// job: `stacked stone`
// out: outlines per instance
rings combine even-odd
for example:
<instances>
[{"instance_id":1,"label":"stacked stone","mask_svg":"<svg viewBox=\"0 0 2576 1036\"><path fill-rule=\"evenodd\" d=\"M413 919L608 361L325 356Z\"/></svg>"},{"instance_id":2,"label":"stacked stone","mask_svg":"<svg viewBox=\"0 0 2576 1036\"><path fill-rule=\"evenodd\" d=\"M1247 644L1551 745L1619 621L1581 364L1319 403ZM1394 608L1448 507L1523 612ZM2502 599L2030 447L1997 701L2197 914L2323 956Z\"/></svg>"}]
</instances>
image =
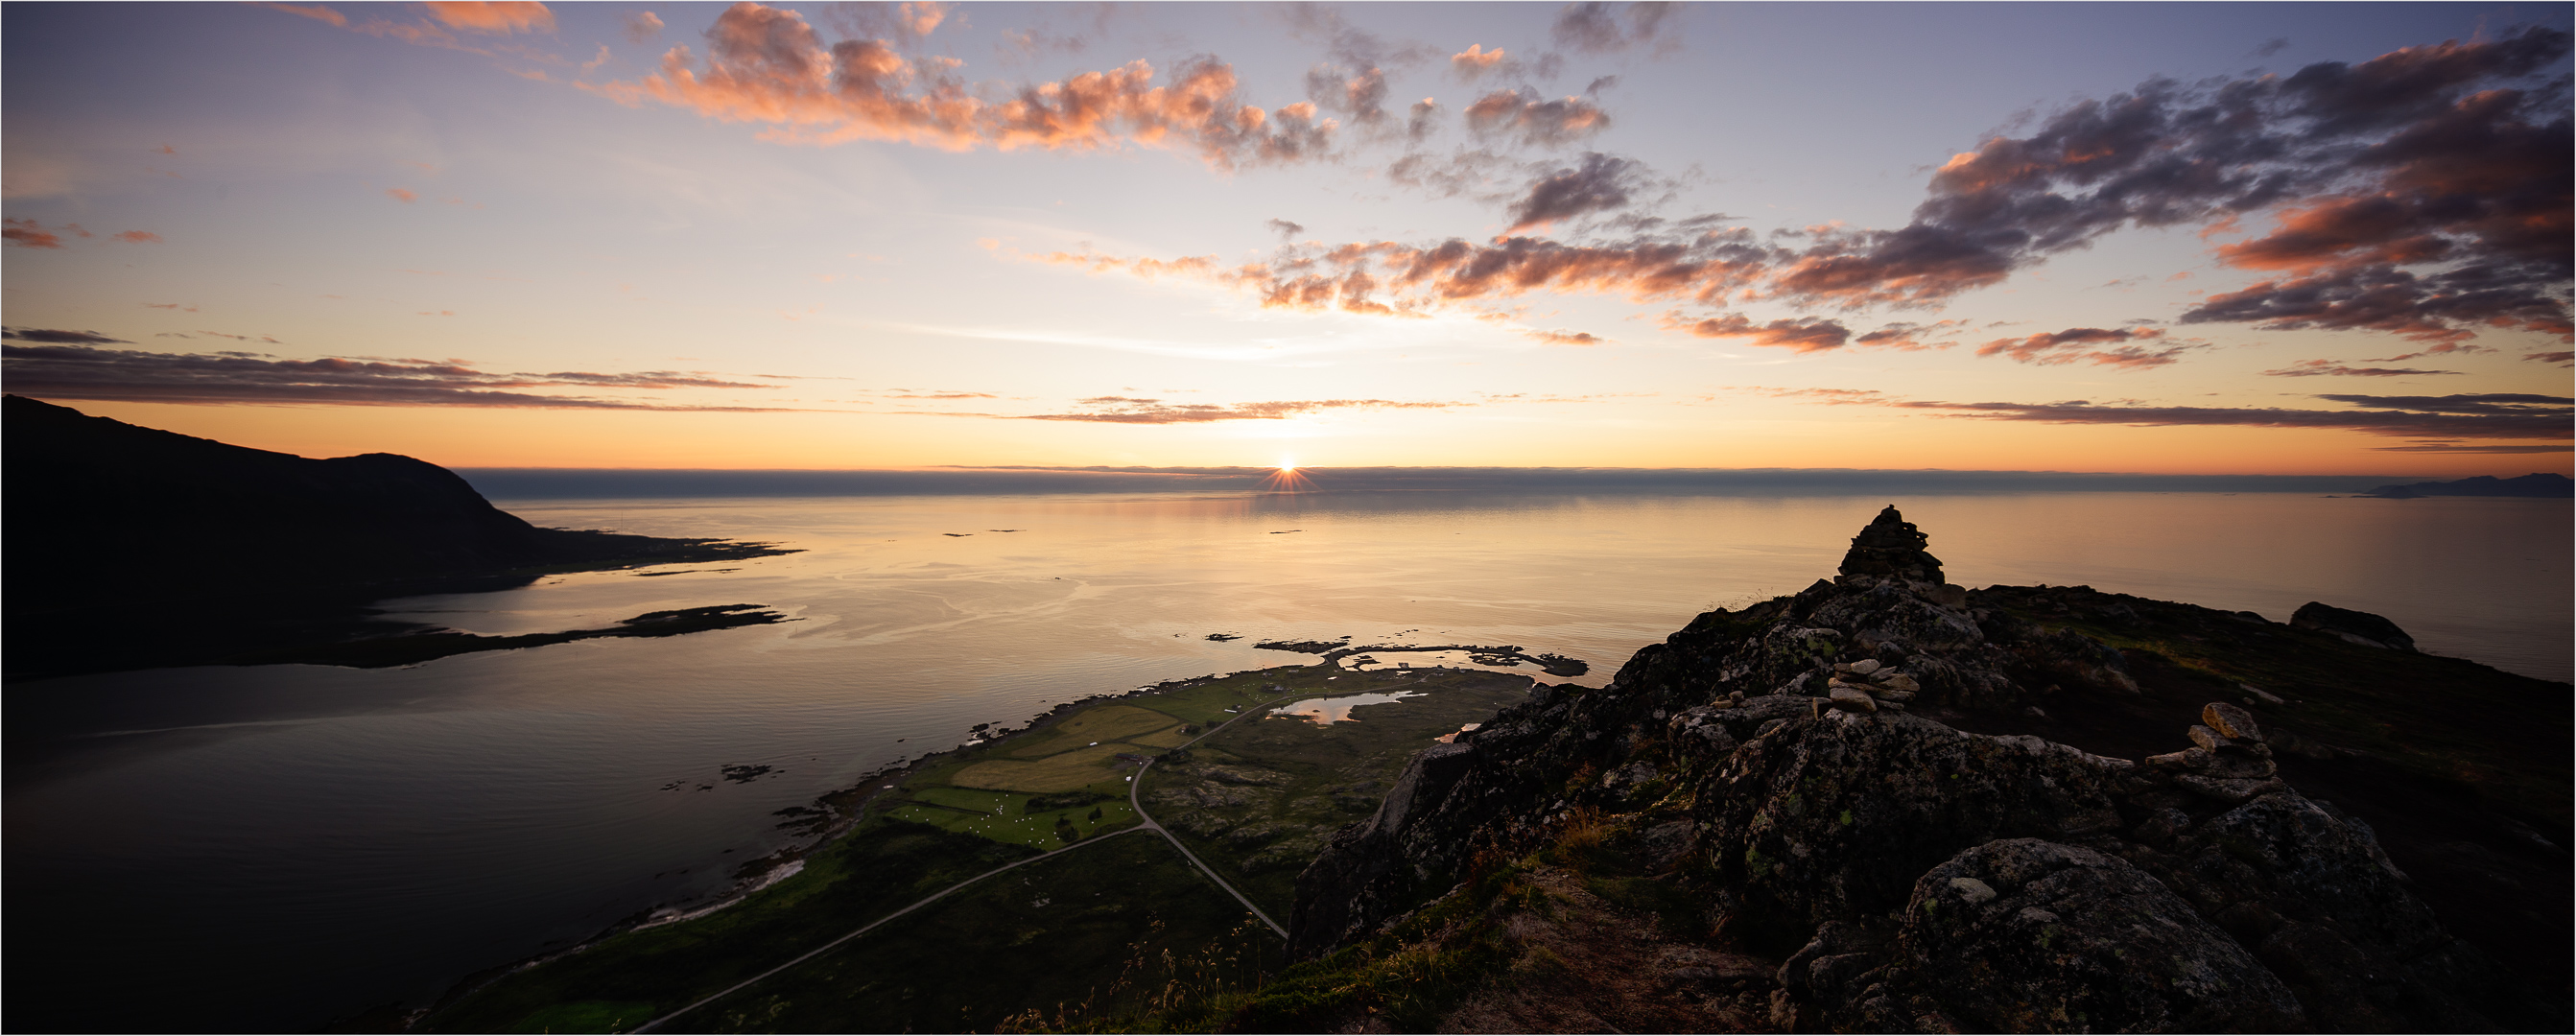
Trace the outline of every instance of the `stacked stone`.
<instances>
[{"instance_id":1,"label":"stacked stone","mask_svg":"<svg viewBox=\"0 0 2576 1036\"><path fill-rule=\"evenodd\" d=\"M1835 664L1827 686L1828 701L1833 707L1850 711L1869 713L1885 710L1904 711L1905 703L1914 699L1921 689L1915 679L1872 658L1855 662Z\"/></svg>"},{"instance_id":2,"label":"stacked stone","mask_svg":"<svg viewBox=\"0 0 2576 1036\"><path fill-rule=\"evenodd\" d=\"M1939 559L1927 553L1928 537L1913 524L1905 520L1893 504L1887 506L1855 537L1838 571L1844 576L1893 577L1909 581L1941 585L1944 577Z\"/></svg>"},{"instance_id":3,"label":"stacked stone","mask_svg":"<svg viewBox=\"0 0 2576 1036\"><path fill-rule=\"evenodd\" d=\"M2145 763L2171 773L2176 784L2195 793L2230 802L2243 802L2263 794L2287 789L2277 777L2277 766L2253 717L2243 708L2222 702L2205 705L2201 724L2191 726L2186 733L2195 746L2182 751L2147 757Z\"/></svg>"}]
</instances>

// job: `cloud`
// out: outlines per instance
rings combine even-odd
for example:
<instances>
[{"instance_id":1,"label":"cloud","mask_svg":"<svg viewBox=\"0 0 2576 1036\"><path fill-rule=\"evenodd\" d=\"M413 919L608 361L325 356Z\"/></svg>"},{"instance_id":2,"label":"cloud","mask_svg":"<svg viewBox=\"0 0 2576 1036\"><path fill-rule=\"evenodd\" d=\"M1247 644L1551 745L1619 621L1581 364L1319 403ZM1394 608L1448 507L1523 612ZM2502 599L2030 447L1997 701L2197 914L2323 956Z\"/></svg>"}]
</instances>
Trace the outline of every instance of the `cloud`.
<instances>
[{"instance_id":1,"label":"cloud","mask_svg":"<svg viewBox=\"0 0 2576 1036\"><path fill-rule=\"evenodd\" d=\"M42 229L40 224L31 218L6 218L0 220L6 226L0 229L0 240L4 240L9 246L30 248L55 249L63 247L60 236L56 233Z\"/></svg>"},{"instance_id":2,"label":"cloud","mask_svg":"<svg viewBox=\"0 0 2576 1036\"><path fill-rule=\"evenodd\" d=\"M2335 361L2317 359L2297 362L2283 368L2259 372L2264 375L2282 377L2327 376L2357 376L2380 377L2405 376L2456 375L2464 372L2442 370L2370 367L2351 367Z\"/></svg>"},{"instance_id":3,"label":"cloud","mask_svg":"<svg viewBox=\"0 0 2576 1036\"><path fill-rule=\"evenodd\" d=\"M416 202L418 196L416 192L402 188L388 188L385 192L387 196L403 204L411 204Z\"/></svg>"},{"instance_id":4,"label":"cloud","mask_svg":"<svg viewBox=\"0 0 2576 1036\"><path fill-rule=\"evenodd\" d=\"M776 386L718 380L675 372L514 374L487 373L461 361L346 359L285 360L254 353L174 354L92 348L83 344L0 346L10 391L36 397L140 402L371 405L444 405L597 409L694 410L761 410L777 408L664 405L620 400L534 394L515 390L551 386L657 389L688 388L757 389ZM11 332L8 337L32 341L117 342L106 337L45 339L32 334L80 335L86 332Z\"/></svg>"},{"instance_id":5,"label":"cloud","mask_svg":"<svg viewBox=\"0 0 2576 1036\"><path fill-rule=\"evenodd\" d=\"M2359 395L2322 395L2315 398L2348 404L2356 409L2333 410L2268 407L2205 407L2098 404L2083 400L2031 404L2006 402L1959 403L1903 399L1873 390L1835 389L1786 389L1751 387L1752 391L1785 398L1807 398L1834 405L1868 405L1929 412L1942 416L1970 419L2076 425L2118 425L2138 427L2225 426L2350 430L2369 434L2445 440L2480 439L2567 440L2576 435L2576 398L2528 394L2490 394L2402 397Z\"/></svg>"},{"instance_id":6,"label":"cloud","mask_svg":"<svg viewBox=\"0 0 2576 1036\"><path fill-rule=\"evenodd\" d=\"M2199 347L2199 343L2166 343L2163 330L2131 327L2118 329L2076 328L2058 332L2034 334L2020 339L1995 339L1977 348L1977 357L2002 355L2022 363L2053 365L2087 361L2097 364L2136 369L2171 364L2183 352Z\"/></svg>"},{"instance_id":7,"label":"cloud","mask_svg":"<svg viewBox=\"0 0 2576 1036\"><path fill-rule=\"evenodd\" d=\"M2560 453L2576 451L2576 444L2535 445L2528 444L2418 444L2405 446L2371 447L2376 452L2415 452L2461 454L2521 454Z\"/></svg>"},{"instance_id":8,"label":"cloud","mask_svg":"<svg viewBox=\"0 0 2576 1036\"><path fill-rule=\"evenodd\" d=\"M2260 57L2268 57L2288 47L2291 42L2286 38L2276 37L2267 40L2253 51L2253 56Z\"/></svg>"},{"instance_id":9,"label":"cloud","mask_svg":"<svg viewBox=\"0 0 2576 1036\"><path fill-rule=\"evenodd\" d=\"M1853 344L1869 347L1881 347L1912 351L1946 349L1958 343L1952 341L1932 342L1926 340L1928 336L1947 333L1952 329L1964 328L1965 320L1942 320L1927 324L1920 324L1909 322L1893 322L1853 339Z\"/></svg>"},{"instance_id":10,"label":"cloud","mask_svg":"<svg viewBox=\"0 0 2576 1036\"><path fill-rule=\"evenodd\" d=\"M324 22L335 27L346 28L349 24L347 18L332 8L320 5L302 6L283 3L258 3L253 6L259 6Z\"/></svg>"},{"instance_id":11,"label":"cloud","mask_svg":"<svg viewBox=\"0 0 2576 1036\"><path fill-rule=\"evenodd\" d=\"M1632 190L1638 189L1644 171L1641 163L1593 152L1584 154L1580 167L1561 169L1532 184L1527 194L1510 208L1511 225L1505 231L1506 235L1593 213L1611 211L1629 205Z\"/></svg>"},{"instance_id":12,"label":"cloud","mask_svg":"<svg viewBox=\"0 0 2576 1036\"><path fill-rule=\"evenodd\" d=\"M653 100L721 121L769 124L764 140L825 145L861 140L901 141L956 150L995 149L1108 150L1129 146L1167 148L1192 153L1216 169L1327 157L1337 121L1317 118L1314 103L1300 102L1268 110L1242 102L1232 66L1206 56L1185 61L1159 81L1154 66L1140 60L1114 70L1010 88L1007 101L985 101L957 73L959 62L944 57L907 58L885 39L852 39L826 46L799 13L743 1L727 9L707 32L708 54L702 72L688 46L675 47L664 55L659 72L634 80L579 87L632 107Z\"/></svg>"},{"instance_id":13,"label":"cloud","mask_svg":"<svg viewBox=\"0 0 2576 1036\"><path fill-rule=\"evenodd\" d=\"M1267 307L1418 316L1451 305L1470 305L1529 293L1616 294L1635 300L1694 299L1715 304L1756 275L1774 254L1743 228L1706 228L1680 238L1641 239L1606 245L1577 245L1518 235L1482 244L1453 239L1425 248L1387 241L1328 246L1288 245L1267 261L1228 266L1211 256L1173 260L1135 259L1088 253L1052 253L1036 259L1100 272L1119 271L1147 277L1174 275L1199 278L1255 292Z\"/></svg>"},{"instance_id":14,"label":"cloud","mask_svg":"<svg viewBox=\"0 0 2576 1036\"><path fill-rule=\"evenodd\" d=\"M2576 365L2576 352L2566 351L2545 351L2526 354L2522 359L2543 362L2563 366Z\"/></svg>"},{"instance_id":15,"label":"cloud","mask_svg":"<svg viewBox=\"0 0 2576 1036\"><path fill-rule=\"evenodd\" d=\"M1484 74L1495 70L1505 59L1507 52L1500 48L1484 51L1479 44L1471 44L1465 51L1452 55L1449 60L1453 71L1464 81L1472 82Z\"/></svg>"},{"instance_id":16,"label":"cloud","mask_svg":"<svg viewBox=\"0 0 2576 1036\"><path fill-rule=\"evenodd\" d=\"M129 230L112 235L113 240L128 243L163 243L163 239L156 233L136 230Z\"/></svg>"},{"instance_id":17,"label":"cloud","mask_svg":"<svg viewBox=\"0 0 2576 1036\"><path fill-rule=\"evenodd\" d=\"M130 344L126 340L114 338L92 331L22 328L0 328L0 338L41 343L72 344Z\"/></svg>"},{"instance_id":18,"label":"cloud","mask_svg":"<svg viewBox=\"0 0 2576 1036\"><path fill-rule=\"evenodd\" d=\"M1555 101L1540 101L1534 92L1526 96L1516 89L1492 92L1477 100L1464 111L1468 128L1481 135L1514 135L1524 144L1543 147L1562 146L1596 134L1610 125L1610 116L1591 101L1574 95Z\"/></svg>"},{"instance_id":19,"label":"cloud","mask_svg":"<svg viewBox=\"0 0 2576 1036\"><path fill-rule=\"evenodd\" d=\"M1252 402L1229 405L1199 404L1173 404L1152 398L1106 396L1077 400L1077 405L1096 409L1058 414L1020 415L1022 419L1130 424L1181 424L1241 420L1282 420L1330 410L1443 409L1465 405L1451 402L1405 402L1376 399L1347 399Z\"/></svg>"},{"instance_id":20,"label":"cloud","mask_svg":"<svg viewBox=\"0 0 2576 1036\"><path fill-rule=\"evenodd\" d=\"M1773 320L1765 324L1756 324L1741 314L1729 314L1722 317L1672 324L1698 337L1747 339L1752 345L1787 347L1800 354L1839 348L1851 339L1851 333L1839 321L1818 317Z\"/></svg>"},{"instance_id":21,"label":"cloud","mask_svg":"<svg viewBox=\"0 0 2576 1036\"><path fill-rule=\"evenodd\" d=\"M946 21L957 5L933 0L913 0L913 2L864 2L835 5L826 18L834 28L846 36L889 40L908 45L927 37Z\"/></svg>"},{"instance_id":22,"label":"cloud","mask_svg":"<svg viewBox=\"0 0 2576 1036\"><path fill-rule=\"evenodd\" d=\"M1273 218L1266 221L1265 225L1286 239L1292 239L1304 233L1306 228L1300 224L1288 220L1277 218Z\"/></svg>"},{"instance_id":23,"label":"cloud","mask_svg":"<svg viewBox=\"0 0 2576 1036\"><path fill-rule=\"evenodd\" d=\"M2405 48L2357 65L2313 64L2295 74L2182 84L2154 79L2129 92L2067 106L2021 137L1997 137L1942 164L1908 224L1890 230L1827 225L1755 238L1749 232L1622 215L1563 243L1514 236L1556 213L1603 210L1631 191L1552 169L1550 191L1497 192L1497 172L1518 164L1489 150L1407 155L1386 169L1389 182L1443 196L1483 196L1507 207L1512 230L1490 243L1364 241L1285 249L1265 262L1234 266L1198 259L1199 274L1259 293L1266 305L1412 315L1529 293L1594 293L1709 306L1714 328L1740 330L1725 311L1757 299L1806 310L1934 307L2123 228L2202 226L2205 238L2231 235L2247 220L2278 214L2278 229L2250 240L2212 245L2221 263L2268 274L2259 284L2202 298L2181 323L2248 323L2265 330L2366 330L2401 334L2439 350L2480 348L2462 340L2489 330L2571 337L2570 123L2564 79L2544 79L2568 52L2567 34L2537 27L2494 40ZM2167 364L2206 344L2137 331L2083 329L1989 343L1981 352L2033 363L2083 362L2136 369ZM1608 118L1578 98L1546 103L1512 89L1485 95L1465 113L1470 126L1489 136L1519 133L1530 143L1560 142ZM1146 272L1146 262L1086 255L1083 265ZM1609 10L1577 4L1569 23L1594 24ZM2101 336L2081 343L2061 336L2090 331Z\"/></svg>"},{"instance_id":24,"label":"cloud","mask_svg":"<svg viewBox=\"0 0 2576 1036\"><path fill-rule=\"evenodd\" d=\"M641 45L658 35L666 25L656 13L648 11L630 13L625 20L625 33L630 42Z\"/></svg>"},{"instance_id":25,"label":"cloud","mask_svg":"<svg viewBox=\"0 0 2576 1036\"><path fill-rule=\"evenodd\" d=\"M484 2L480 0L428 0L424 5L435 19L447 27L491 35L506 35L525 32L552 32L556 27L554 17L544 4L532 2Z\"/></svg>"},{"instance_id":26,"label":"cloud","mask_svg":"<svg viewBox=\"0 0 2576 1036\"><path fill-rule=\"evenodd\" d=\"M1568 3L1551 27L1551 36L1557 44L1580 52L1598 54L1618 52L1632 47L1651 46L1656 54L1663 55L1678 49L1678 39L1661 34L1678 5L1669 3L1633 3L1626 5L1624 12L1614 12L1611 3Z\"/></svg>"},{"instance_id":27,"label":"cloud","mask_svg":"<svg viewBox=\"0 0 2576 1036\"><path fill-rule=\"evenodd\" d=\"M1588 332L1576 332L1559 330L1525 329L1522 333L1545 344L1554 345L1587 347L1597 345L1606 344L1610 341Z\"/></svg>"}]
</instances>

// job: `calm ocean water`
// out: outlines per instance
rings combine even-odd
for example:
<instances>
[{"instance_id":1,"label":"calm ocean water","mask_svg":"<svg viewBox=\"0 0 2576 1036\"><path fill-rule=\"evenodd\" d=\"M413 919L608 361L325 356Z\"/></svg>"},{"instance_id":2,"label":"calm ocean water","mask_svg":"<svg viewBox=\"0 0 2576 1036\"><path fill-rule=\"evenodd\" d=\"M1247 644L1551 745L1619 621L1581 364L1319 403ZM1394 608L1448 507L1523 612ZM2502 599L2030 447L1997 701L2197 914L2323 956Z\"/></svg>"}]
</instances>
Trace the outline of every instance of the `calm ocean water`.
<instances>
[{"instance_id":1,"label":"calm ocean water","mask_svg":"<svg viewBox=\"0 0 2576 1036\"><path fill-rule=\"evenodd\" d=\"M9 687L6 822L12 937L10 1020L114 1029L306 1029L388 1001L422 1005L463 974L578 940L635 911L720 890L730 867L781 845L772 815L887 764L957 743L972 723L1011 723L1072 698L1205 673L1312 660L1248 646L1266 637L1511 645L1590 660L1590 685L1703 609L1791 592L1831 572L1848 540L1885 499L1382 494L499 501L538 524L777 541L806 552L750 562L557 577L518 591L389 602L396 614L486 634L598 626L653 609L744 602L776 607L799 621L661 640L592 641L368 672L292 665L107 674ZM2060 493L1898 498L1959 584L2072 584L2285 618L2308 599L2388 615L2430 650L2557 681L2571 676L2570 502L2344 499L2285 494ZM750 784L718 779L730 763L777 768Z\"/></svg>"}]
</instances>

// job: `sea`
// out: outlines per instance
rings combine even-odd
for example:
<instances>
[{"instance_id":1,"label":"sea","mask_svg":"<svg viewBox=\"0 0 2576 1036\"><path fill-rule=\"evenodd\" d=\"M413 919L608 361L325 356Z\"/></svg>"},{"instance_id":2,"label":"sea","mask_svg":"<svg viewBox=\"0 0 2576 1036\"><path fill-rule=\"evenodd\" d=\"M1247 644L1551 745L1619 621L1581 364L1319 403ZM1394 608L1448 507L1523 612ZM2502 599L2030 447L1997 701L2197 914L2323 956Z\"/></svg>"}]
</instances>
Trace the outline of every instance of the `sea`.
<instances>
[{"instance_id":1,"label":"sea","mask_svg":"<svg viewBox=\"0 0 2576 1036\"><path fill-rule=\"evenodd\" d=\"M768 605L791 621L661 639L607 639L452 657L404 668L208 667L82 676L8 686L5 812L11 1028L313 1031L376 1007L420 1008L470 973L567 947L640 912L702 901L732 886L735 867L788 843L775 814L906 760L961 744L976 723L1015 725L1059 703L1212 673L1318 661L1253 645L1264 638L1516 647L1585 659L1598 687L1634 652L1710 608L1746 605L1829 577L1853 534L1891 502L1924 530L1954 583L2073 585L2287 618L2309 600L2388 616L2428 650L2560 682L2571 672L2571 503L2565 500L2348 498L2305 493L2003 492L1888 496L1453 492L1230 492L495 501L540 525L773 542L798 552L764 559L555 576L517 590L385 601L392 616L488 635L598 627L649 611L735 603Z\"/></svg>"}]
</instances>

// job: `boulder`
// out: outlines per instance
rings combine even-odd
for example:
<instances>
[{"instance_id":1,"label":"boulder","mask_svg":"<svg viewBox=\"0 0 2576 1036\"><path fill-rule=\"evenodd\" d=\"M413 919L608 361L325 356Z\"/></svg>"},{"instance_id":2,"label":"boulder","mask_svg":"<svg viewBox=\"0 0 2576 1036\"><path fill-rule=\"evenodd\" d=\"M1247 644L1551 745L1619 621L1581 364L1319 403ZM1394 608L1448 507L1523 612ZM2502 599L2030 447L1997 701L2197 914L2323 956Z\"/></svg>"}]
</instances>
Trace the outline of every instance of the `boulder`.
<instances>
[{"instance_id":1,"label":"boulder","mask_svg":"<svg viewBox=\"0 0 2576 1036\"><path fill-rule=\"evenodd\" d=\"M1904 908L1897 955L1879 1005L1858 1005L1865 1014L1934 1015L1963 1030L1999 1032L2287 1032L2307 1027L2300 1004L2288 988L2240 945L2147 873L2117 858L2078 847L2027 838L1994 841L1962 852L1921 876Z\"/></svg>"},{"instance_id":2,"label":"boulder","mask_svg":"<svg viewBox=\"0 0 2576 1036\"><path fill-rule=\"evenodd\" d=\"M1819 719L1792 718L1777 732L1742 744L1698 798L1726 925L1753 942L1777 945L1826 921L1889 911L1902 905L1920 874L1964 849L1998 838L2032 836L2071 840L2124 828L2113 797L2116 782L2132 765L2029 736L1977 736L1902 712L1868 716L1834 711Z\"/></svg>"}]
</instances>

